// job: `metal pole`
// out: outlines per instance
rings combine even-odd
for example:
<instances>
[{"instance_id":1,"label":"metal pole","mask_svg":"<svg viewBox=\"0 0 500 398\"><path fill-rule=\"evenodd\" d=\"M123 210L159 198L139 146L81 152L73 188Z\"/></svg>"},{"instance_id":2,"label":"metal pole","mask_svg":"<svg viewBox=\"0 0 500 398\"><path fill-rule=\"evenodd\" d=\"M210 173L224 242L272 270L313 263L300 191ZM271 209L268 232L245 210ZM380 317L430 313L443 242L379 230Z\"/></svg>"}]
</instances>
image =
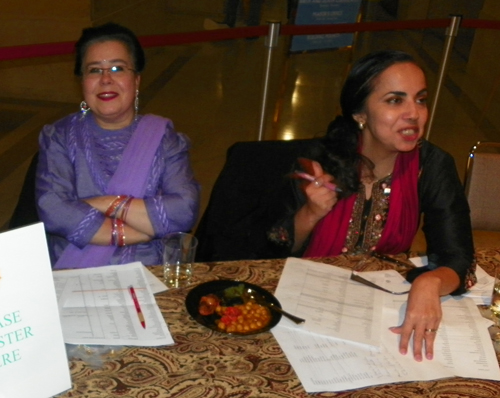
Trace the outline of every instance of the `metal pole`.
<instances>
[{"instance_id":1,"label":"metal pole","mask_svg":"<svg viewBox=\"0 0 500 398\"><path fill-rule=\"evenodd\" d=\"M265 45L268 49L266 59L264 74L263 90L261 107L260 118L259 130L258 135L258 141L261 141L263 137L265 118L267 101L270 71L271 66L272 54L275 47L277 47L279 35L280 27L280 22L276 22L268 21L269 27L269 32L267 37L266 35Z\"/></svg>"},{"instance_id":2,"label":"metal pole","mask_svg":"<svg viewBox=\"0 0 500 398\"><path fill-rule=\"evenodd\" d=\"M437 106L446 71L449 58L456 36L457 36L459 27L462 17L461 15L452 15L450 25L447 29L445 35L447 36L446 40L438 78L435 96L433 102L427 127L426 139L429 140L429 138L434 119Z\"/></svg>"}]
</instances>

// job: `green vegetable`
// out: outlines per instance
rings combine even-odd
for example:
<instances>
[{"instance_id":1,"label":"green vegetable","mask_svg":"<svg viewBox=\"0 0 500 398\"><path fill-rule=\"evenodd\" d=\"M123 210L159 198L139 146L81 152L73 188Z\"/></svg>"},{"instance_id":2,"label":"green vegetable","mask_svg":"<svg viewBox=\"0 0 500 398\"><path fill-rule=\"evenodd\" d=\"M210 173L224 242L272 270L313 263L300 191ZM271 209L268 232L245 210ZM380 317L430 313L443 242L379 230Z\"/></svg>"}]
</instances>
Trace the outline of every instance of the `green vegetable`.
<instances>
[{"instance_id":1,"label":"green vegetable","mask_svg":"<svg viewBox=\"0 0 500 398\"><path fill-rule=\"evenodd\" d=\"M225 298L229 299L234 298L240 297L243 295L244 291L244 284L240 284L237 286L235 286L224 289L224 294Z\"/></svg>"}]
</instances>

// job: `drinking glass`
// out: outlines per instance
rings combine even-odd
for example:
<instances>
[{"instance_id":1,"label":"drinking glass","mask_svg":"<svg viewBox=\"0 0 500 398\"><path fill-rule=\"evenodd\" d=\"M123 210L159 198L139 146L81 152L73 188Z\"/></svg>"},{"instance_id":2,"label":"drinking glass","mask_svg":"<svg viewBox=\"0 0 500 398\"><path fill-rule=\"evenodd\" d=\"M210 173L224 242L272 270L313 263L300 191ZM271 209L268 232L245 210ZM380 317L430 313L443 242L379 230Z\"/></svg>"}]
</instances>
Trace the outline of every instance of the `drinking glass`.
<instances>
[{"instance_id":1,"label":"drinking glass","mask_svg":"<svg viewBox=\"0 0 500 398\"><path fill-rule=\"evenodd\" d=\"M163 256L164 278L164 282L169 288L176 287L183 287L189 285L191 281L192 271L192 264L194 261L198 241L196 237L188 233L179 232L166 235L163 239Z\"/></svg>"}]
</instances>

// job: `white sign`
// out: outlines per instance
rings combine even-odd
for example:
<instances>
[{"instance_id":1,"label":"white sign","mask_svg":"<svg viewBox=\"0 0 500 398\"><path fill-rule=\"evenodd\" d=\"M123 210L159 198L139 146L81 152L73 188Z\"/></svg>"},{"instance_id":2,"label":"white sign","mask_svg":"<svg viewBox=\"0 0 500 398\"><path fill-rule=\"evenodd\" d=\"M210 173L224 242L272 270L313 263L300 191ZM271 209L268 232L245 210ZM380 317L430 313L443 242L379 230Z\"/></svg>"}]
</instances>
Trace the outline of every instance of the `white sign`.
<instances>
[{"instance_id":1,"label":"white sign","mask_svg":"<svg viewBox=\"0 0 500 398\"><path fill-rule=\"evenodd\" d=\"M59 316L54 284L43 224L39 223L0 234L0 398L47 398L71 388L71 379Z\"/></svg>"}]
</instances>

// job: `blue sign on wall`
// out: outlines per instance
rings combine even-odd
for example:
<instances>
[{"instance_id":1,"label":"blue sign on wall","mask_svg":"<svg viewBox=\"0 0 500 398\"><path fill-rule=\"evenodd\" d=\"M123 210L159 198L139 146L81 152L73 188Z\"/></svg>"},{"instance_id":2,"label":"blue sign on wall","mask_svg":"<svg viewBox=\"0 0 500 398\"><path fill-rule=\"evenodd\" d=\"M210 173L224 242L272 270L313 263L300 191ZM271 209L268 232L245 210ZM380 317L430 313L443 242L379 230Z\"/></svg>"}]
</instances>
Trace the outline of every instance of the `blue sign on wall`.
<instances>
[{"instance_id":1,"label":"blue sign on wall","mask_svg":"<svg viewBox=\"0 0 500 398\"><path fill-rule=\"evenodd\" d=\"M315 25L328 24L351 23L356 22L362 0L299 0L296 11L295 22L296 25ZM314 50L338 48L349 46L353 44L354 33L344 33L342 34L330 34L293 36L290 51L295 52Z\"/></svg>"}]
</instances>

